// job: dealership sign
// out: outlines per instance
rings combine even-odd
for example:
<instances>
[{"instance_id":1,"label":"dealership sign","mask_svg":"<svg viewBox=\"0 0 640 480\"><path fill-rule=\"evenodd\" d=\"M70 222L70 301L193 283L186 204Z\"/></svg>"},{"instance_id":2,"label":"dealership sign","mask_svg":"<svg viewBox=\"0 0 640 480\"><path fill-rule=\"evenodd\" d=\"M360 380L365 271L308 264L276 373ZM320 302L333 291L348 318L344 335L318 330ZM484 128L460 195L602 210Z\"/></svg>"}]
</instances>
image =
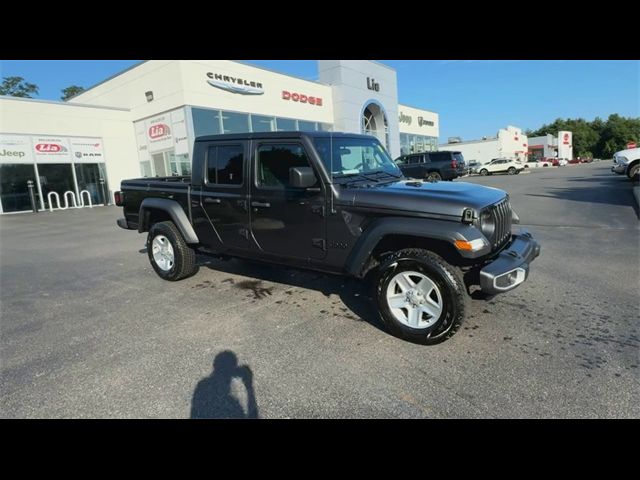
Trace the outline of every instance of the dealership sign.
<instances>
[{"instance_id":1,"label":"dealership sign","mask_svg":"<svg viewBox=\"0 0 640 480\"><path fill-rule=\"evenodd\" d=\"M400 112L399 117L399 123L404 123L408 125L411 125L412 121L412 116L407 115L402 112ZM420 116L418 116L418 125L419 127L426 126L434 126L434 122L429 120L424 119L424 117Z\"/></svg>"},{"instance_id":2,"label":"dealership sign","mask_svg":"<svg viewBox=\"0 0 640 480\"><path fill-rule=\"evenodd\" d=\"M637 148L637 143L635 142L630 142L628 143L627 144L627 148L630 149Z\"/></svg>"},{"instance_id":3,"label":"dealership sign","mask_svg":"<svg viewBox=\"0 0 640 480\"><path fill-rule=\"evenodd\" d=\"M284 100L302 103L307 103L311 105L322 106L324 101L319 97L309 96L302 94L285 90L282 90L282 99Z\"/></svg>"},{"instance_id":4,"label":"dealership sign","mask_svg":"<svg viewBox=\"0 0 640 480\"><path fill-rule=\"evenodd\" d=\"M260 95L264 94L262 83L241 78L209 72L205 75L210 79L206 82L212 86L233 93L244 95Z\"/></svg>"},{"instance_id":5,"label":"dealership sign","mask_svg":"<svg viewBox=\"0 0 640 480\"><path fill-rule=\"evenodd\" d=\"M170 135L170 129L168 125L161 123L150 126L148 132L148 134L150 139L158 139Z\"/></svg>"},{"instance_id":6,"label":"dealership sign","mask_svg":"<svg viewBox=\"0 0 640 480\"><path fill-rule=\"evenodd\" d=\"M37 137L32 137L35 159L37 163L68 163L72 161L72 156L70 152L70 145L67 137Z\"/></svg>"},{"instance_id":7,"label":"dealership sign","mask_svg":"<svg viewBox=\"0 0 640 480\"><path fill-rule=\"evenodd\" d=\"M16 135L0 134L0 163L5 164L9 163L14 164L34 164L34 157L32 148L31 137L24 135Z\"/></svg>"},{"instance_id":8,"label":"dealership sign","mask_svg":"<svg viewBox=\"0 0 640 480\"><path fill-rule=\"evenodd\" d=\"M76 163L95 163L104 162L104 158L103 143L101 138L89 137L71 137L69 140L70 145L73 156L73 161Z\"/></svg>"}]
</instances>

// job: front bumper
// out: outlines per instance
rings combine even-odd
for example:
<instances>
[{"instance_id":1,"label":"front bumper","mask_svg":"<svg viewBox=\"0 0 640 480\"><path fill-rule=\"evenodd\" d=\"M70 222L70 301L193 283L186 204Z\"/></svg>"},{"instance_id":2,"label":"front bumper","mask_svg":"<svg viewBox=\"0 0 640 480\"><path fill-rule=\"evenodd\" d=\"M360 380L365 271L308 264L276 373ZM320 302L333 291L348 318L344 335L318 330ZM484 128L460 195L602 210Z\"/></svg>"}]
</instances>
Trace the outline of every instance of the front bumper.
<instances>
[{"instance_id":1,"label":"front bumper","mask_svg":"<svg viewBox=\"0 0 640 480\"><path fill-rule=\"evenodd\" d=\"M626 170L627 165L623 164L615 164L611 167L611 171L614 173L619 174L624 174Z\"/></svg>"},{"instance_id":2,"label":"front bumper","mask_svg":"<svg viewBox=\"0 0 640 480\"><path fill-rule=\"evenodd\" d=\"M533 238L529 232L525 230L521 230L521 232L512 236L511 242L504 248L502 252L483 268L479 271L481 291L491 295L505 292L515 288L526 280L528 276L530 263L539 256L541 247Z\"/></svg>"}]
</instances>

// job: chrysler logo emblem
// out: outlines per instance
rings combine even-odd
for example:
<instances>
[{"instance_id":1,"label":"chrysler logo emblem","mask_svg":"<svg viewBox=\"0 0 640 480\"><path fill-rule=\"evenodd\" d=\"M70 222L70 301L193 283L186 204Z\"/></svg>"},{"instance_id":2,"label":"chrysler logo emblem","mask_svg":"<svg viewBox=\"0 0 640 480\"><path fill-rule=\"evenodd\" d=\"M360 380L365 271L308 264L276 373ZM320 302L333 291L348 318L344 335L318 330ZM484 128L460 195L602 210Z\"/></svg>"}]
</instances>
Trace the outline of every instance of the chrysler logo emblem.
<instances>
[{"instance_id":1,"label":"chrysler logo emblem","mask_svg":"<svg viewBox=\"0 0 640 480\"><path fill-rule=\"evenodd\" d=\"M241 78L207 72L207 76L208 78L207 83L212 86L233 93L245 95L261 95L265 93L262 85L260 82L250 81Z\"/></svg>"}]
</instances>

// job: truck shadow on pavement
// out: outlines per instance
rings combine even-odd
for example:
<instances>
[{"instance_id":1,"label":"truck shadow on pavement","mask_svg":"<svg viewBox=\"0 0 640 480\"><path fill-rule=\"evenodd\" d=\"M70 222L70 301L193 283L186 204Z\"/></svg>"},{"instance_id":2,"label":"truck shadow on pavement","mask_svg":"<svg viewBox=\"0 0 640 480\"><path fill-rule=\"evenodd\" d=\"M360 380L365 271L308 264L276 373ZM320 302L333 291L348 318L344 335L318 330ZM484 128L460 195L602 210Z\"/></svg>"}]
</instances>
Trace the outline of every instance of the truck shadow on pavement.
<instances>
[{"instance_id":1,"label":"truck shadow on pavement","mask_svg":"<svg viewBox=\"0 0 640 480\"><path fill-rule=\"evenodd\" d=\"M365 282L352 278L268 264L235 258L227 260L222 260L214 257L198 256L198 265L202 268L206 267L215 271L248 277L252 279L239 281L232 278L223 279L221 283L228 283L235 287L252 293L254 301L259 301L272 295L272 291L276 284L293 287L285 290L285 299L275 303L289 303L301 307L305 306L306 297L303 291L297 291L298 288L318 291L328 298L334 295L339 297L332 302L331 311L319 307L318 313L324 316L342 317L351 320L367 322L379 330L387 332L378 317L374 305L374 301ZM314 308L313 304L309 302L308 307Z\"/></svg>"},{"instance_id":2,"label":"truck shadow on pavement","mask_svg":"<svg viewBox=\"0 0 640 480\"><path fill-rule=\"evenodd\" d=\"M238 365L238 359L234 352L226 350L217 354L213 362L213 372L208 376L203 378L199 381L193 394L190 417L194 419L217 419L260 418L253 383L253 373L248 365ZM242 405L241 401L233 394L232 383L234 379L240 379L246 392L246 408Z\"/></svg>"},{"instance_id":3,"label":"truck shadow on pavement","mask_svg":"<svg viewBox=\"0 0 640 480\"><path fill-rule=\"evenodd\" d=\"M629 181L626 177L593 175L593 177L573 178L566 179L569 182L573 182L579 186L564 188L557 187L543 186L540 193L527 193L525 196L554 198L582 202L607 204L619 206L632 206L638 216L638 207L633 196L633 186L638 184Z\"/></svg>"}]
</instances>

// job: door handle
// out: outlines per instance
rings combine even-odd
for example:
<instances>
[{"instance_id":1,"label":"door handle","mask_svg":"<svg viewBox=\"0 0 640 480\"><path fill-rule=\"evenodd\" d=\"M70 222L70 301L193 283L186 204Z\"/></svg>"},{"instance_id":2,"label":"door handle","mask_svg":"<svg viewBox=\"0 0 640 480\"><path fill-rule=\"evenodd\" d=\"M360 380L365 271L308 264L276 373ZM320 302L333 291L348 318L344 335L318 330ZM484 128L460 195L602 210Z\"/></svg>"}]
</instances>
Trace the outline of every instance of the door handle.
<instances>
[{"instance_id":1,"label":"door handle","mask_svg":"<svg viewBox=\"0 0 640 480\"><path fill-rule=\"evenodd\" d=\"M270 203L268 202L262 202L252 201L251 204L252 207L259 207L268 208L270 207Z\"/></svg>"},{"instance_id":2,"label":"door handle","mask_svg":"<svg viewBox=\"0 0 640 480\"><path fill-rule=\"evenodd\" d=\"M220 204L221 202L222 201L218 198L213 198L207 197L204 199L204 203L213 204Z\"/></svg>"}]
</instances>

